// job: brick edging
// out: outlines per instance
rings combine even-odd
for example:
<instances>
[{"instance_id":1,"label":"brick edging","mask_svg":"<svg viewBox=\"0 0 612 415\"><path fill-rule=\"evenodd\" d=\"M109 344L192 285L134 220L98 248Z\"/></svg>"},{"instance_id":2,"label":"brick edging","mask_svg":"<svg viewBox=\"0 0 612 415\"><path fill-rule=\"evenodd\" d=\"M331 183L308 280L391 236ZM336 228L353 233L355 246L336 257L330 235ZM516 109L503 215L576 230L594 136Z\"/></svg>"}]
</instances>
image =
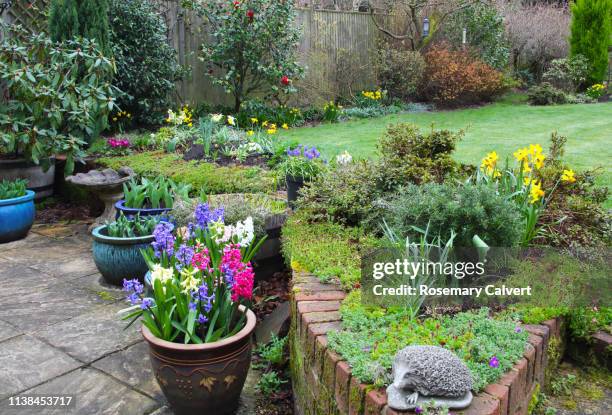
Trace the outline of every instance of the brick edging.
<instances>
[{"instance_id":1,"label":"brick edging","mask_svg":"<svg viewBox=\"0 0 612 415\"><path fill-rule=\"evenodd\" d=\"M386 391L362 384L352 376L349 365L343 358L328 347L326 333L341 328L340 305L346 294L336 285L321 283L317 277L294 271L291 303L290 358L296 412L300 415L346 415L393 415L406 413L393 410L387 406ZM491 384L475 397L470 407L463 411L454 413L469 415L527 415L528 404L537 384L543 384L548 363L548 350L554 337L559 342L563 341L563 321L559 318L536 325L522 325L529 334L528 344L522 359L495 384Z\"/></svg>"}]
</instances>

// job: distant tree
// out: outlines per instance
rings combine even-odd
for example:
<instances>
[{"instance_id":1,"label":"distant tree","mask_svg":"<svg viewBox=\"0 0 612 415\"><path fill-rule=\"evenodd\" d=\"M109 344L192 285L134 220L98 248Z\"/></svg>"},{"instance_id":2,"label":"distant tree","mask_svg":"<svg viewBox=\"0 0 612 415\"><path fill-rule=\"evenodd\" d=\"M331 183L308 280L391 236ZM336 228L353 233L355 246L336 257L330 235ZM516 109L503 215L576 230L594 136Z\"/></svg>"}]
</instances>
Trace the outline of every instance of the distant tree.
<instances>
[{"instance_id":1,"label":"distant tree","mask_svg":"<svg viewBox=\"0 0 612 415\"><path fill-rule=\"evenodd\" d=\"M48 25L51 38L55 41L60 41L71 39L76 36L81 36L90 39L94 39L99 48L106 56L110 51L109 7L108 0L52 0L50 8Z\"/></svg>"},{"instance_id":2,"label":"distant tree","mask_svg":"<svg viewBox=\"0 0 612 415\"><path fill-rule=\"evenodd\" d=\"M600 82L604 80L608 63L608 46L612 28L612 0L576 0L571 7L572 14L570 44L571 52L571 56L581 55L585 56L589 62L590 70L587 79L587 83L592 84Z\"/></svg>"}]
</instances>

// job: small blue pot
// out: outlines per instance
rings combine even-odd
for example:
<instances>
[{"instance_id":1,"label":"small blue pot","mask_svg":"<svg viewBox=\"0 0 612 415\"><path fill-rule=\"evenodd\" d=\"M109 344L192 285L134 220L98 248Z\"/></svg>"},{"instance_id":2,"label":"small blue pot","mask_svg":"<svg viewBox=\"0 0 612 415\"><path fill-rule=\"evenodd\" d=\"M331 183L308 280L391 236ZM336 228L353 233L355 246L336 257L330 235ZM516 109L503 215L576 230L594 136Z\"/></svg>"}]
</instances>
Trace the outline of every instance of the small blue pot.
<instances>
[{"instance_id":1,"label":"small blue pot","mask_svg":"<svg viewBox=\"0 0 612 415\"><path fill-rule=\"evenodd\" d=\"M26 195L21 197L9 199L0 200L0 243L4 243L14 241L26 237L34 221L35 215L35 209L34 200L35 192L30 190L26 190Z\"/></svg>"},{"instance_id":2,"label":"small blue pot","mask_svg":"<svg viewBox=\"0 0 612 415\"><path fill-rule=\"evenodd\" d=\"M106 225L93 229L92 234L94 240L92 249L94 261L99 271L102 275L106 282L115 285L122 285L124 279L137 279L142 283L148 270L148 267L141 253L141 249L147 248L154 239L153 235L130 238L122 238L110 237L106 235ZM169 225L173 228L173 224Z\"/></svg>"},{"instance_id":3,"label":"small blue pot","mask_svg":"<svg viewBox=\"0 0 612 415\"><path fill-rule=\"evenodd\" d=\"M143 208L130 208L125 206L125 200L121 199L115 203L115 207L117 212L116 217L118 218L121 211L127 217L131 217L136 216L138 213L140 217L149 216L157 216L161 215L166 216L173 208L153 208L149 209Z\"/></svg>"}]
</instances>

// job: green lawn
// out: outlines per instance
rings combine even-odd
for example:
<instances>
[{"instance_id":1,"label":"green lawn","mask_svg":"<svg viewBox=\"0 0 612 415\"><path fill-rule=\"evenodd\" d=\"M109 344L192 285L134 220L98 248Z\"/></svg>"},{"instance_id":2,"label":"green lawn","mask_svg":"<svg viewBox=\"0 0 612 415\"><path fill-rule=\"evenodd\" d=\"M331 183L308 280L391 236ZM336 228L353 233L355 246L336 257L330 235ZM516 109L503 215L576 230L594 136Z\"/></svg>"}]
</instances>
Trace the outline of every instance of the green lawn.
<instances>
[{"instance_id":1,"label":"green lawn","mask_svg":"<svg viewBox=\"0 0 612 415\"><path fill-rule=\"evenodd\" d=\"M487 152L496 150L502 160L519 147L538 142L546 148L551 132L555 130L568 137L565 159L576 171L601 166L602 174L597 181L602 185L612 187L612 103L548 106L530 106L524 103L521 96L513 94L494 104L472 109L388 115L384 117L351 121L334 124L325 124L314 127L298 128L282 132L282 138L295 139L304 144L317 146L327 158L346 150L357 157L375 157L377 141L388 124L400 122L412 122L424 128L431 128L432 123L438 128L446 128L454 130L466 129L465 137L459 145L456 155L458 160L478 165Z\"/></svg>"}]
</instances>

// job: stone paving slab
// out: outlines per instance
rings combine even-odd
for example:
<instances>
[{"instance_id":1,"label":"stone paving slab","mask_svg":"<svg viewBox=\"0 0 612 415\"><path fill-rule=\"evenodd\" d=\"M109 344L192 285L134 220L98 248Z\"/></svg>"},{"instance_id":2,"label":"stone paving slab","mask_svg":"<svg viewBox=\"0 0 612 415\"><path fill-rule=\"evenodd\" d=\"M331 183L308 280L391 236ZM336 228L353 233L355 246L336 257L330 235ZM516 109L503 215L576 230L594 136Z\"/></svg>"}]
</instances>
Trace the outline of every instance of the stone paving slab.
<instances>
[{"instance_id":1,"label":"stone paving slab","mask_svg":"<svg viewBox=\"0 0 612 415\"><path fill-rule=\"evenodd\" d=\"M0 342L17 336L23 334L23 332L15 327L6 322L0 320Z\"/></svg>"},{"instance_id":2,"label":"stone paving slab","mask_svg":"<svg viewBox=\"0 0 612 415\"><path fill-rule=\"evenodd\" d=\"M134 324L125 330L126 323L117 315L117 311L125 307L126 304L98 307L90 312L52 326L46 327L36 332L35 336L45 341L75 358L85 363L90 363L109 354L127 347L142 339L138 324Z\"/></svg>"},{"instance_id":3,"label":"stone paving slab","mask_svg":"<svg viewBox=\"0 0 612 415\"><path fill-rule=\"evenodd\" d=\"M92 364L92 366L114 377L161 402L166 401L158 384L153 375L152 368L149 359L148 346L143 340L135 345L131 346L126 349L112 354Z\"/></svg>"},{"instance_id":4,"label":"stone paving slab","mask_svg":"<svg viewBox=\"0 0 612 415\"><path fill-rule=\"evenodd\" d=\"M0 402L0 412L4 415L36 415L40 414L47 415L65 414L94 415L124 415L147 414L152 412L160 406L156 401L133 390L109 376L90 368L83 368L56 378L51 381L29 390L22 395L73 395L75 400L74 406L67 408L23 408L9 407L7 400Z\"/></svg>"},{"instance_id":5,"label":"stone paving slab","mask_svg":"<svg viewBox=\"0 0 612 415\"><path fill-rule=\"evenodd\" d=\"M3 288L0 291L0 299L18 296L27 291L39 291L47 289L52 285L60 283L61 281L50 275L42 273L38 270L12 261L8 261L0 263L0 284Z\"/></svg>"},{"instance_id":6,"label":"stone paving slab","mask_svg":"<svg viewBox=\"0 0 612 415\"><path fill-rule=\"evenodd\" d=\"M0 346L0 400L26 389L33 387L41 383L75 369L81 365L80 363L58 350L28 335L23 335L1 342Z\"/></svg>"},{"instance_id":7,"label":"stone paving slab","mask_svg":"<svg viewBox=\"0 0 612 415\"><path fill-rule=\"evenodd\" d=\"M66 282L77 288L95 295L106 303L110 303L125 300L126 296L121 287L113 286L105 282L101 274L97 272L96 273L72 279Z\"/></svg>"}]
</instances>

